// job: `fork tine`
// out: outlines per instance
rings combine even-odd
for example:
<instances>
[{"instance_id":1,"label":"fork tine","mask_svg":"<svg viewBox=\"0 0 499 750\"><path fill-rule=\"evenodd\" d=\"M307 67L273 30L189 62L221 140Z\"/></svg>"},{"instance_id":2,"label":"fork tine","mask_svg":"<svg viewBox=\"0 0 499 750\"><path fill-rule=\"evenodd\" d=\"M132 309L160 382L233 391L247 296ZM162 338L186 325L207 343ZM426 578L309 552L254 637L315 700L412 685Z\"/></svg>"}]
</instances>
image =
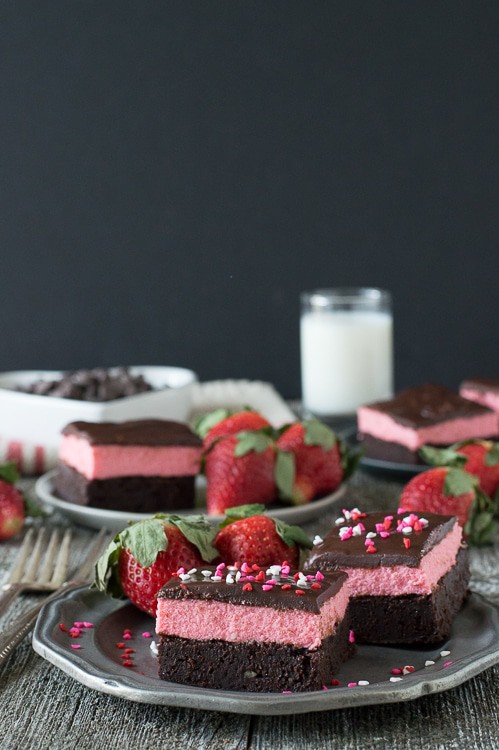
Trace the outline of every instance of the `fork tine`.
<instances>
[{"instance_id":1,"label":"fork tine","mask_svg":"<svg viewBox=\"0 0 499 750\"><path fill-rule=\"evenodd\" d=\"M59 533L57 529L54 529L51 534L50 538L43 561L43 565L38 577L37 582L41 584L49 583L54 567L54 561L59 544Z\"/></svg>"},{"instance_id":2,"label":"fork tine","mask_svg":"<svg viewBox=\"0 0 499 750\"><path fill-rule=\"evenodd\" d=\"M103 543L107 533L105 529L101 529L98 534L83 561L80 565L76 577L86 582L92 571L98 555L104 545ZM110 538L114 536L112 534Z\"/></svg>"},{"instance_id":3,"label":"fork tine","mask_svg":"<svg viewBox=\"0 0 499 750\"><path fill-rule=\"evenodd\" d=\"M16 583L20 581L28 556L31 552L33 545L34 528L30 528L25 535L14 566L8 579L8 583Z\"/></svg>"},{"instance_id":4,"label":"fork tine","mask_svg":"<svg viewBox=\"0 0 499 750\"><path fill-rule=\"evenodd\" d=\"M37 575L41 558L45 547L46 533L46 527L40 527L34 546L28 559L24 573L21 579L21 582L29 582L37 579Z\"/></svg>"},{"instance_id":5,"label":"fork tine","mask_svg":"<svg viewBox=\"0 0 499 750\"><path fill-rule=\"evenodd\" d=\"M53 574L50 583L54 586L59 586L65 581L68 567L70 549L71 539L71 531L68 527L65 532L62 541L57 558Z\"/></svg>"}]
</instances>

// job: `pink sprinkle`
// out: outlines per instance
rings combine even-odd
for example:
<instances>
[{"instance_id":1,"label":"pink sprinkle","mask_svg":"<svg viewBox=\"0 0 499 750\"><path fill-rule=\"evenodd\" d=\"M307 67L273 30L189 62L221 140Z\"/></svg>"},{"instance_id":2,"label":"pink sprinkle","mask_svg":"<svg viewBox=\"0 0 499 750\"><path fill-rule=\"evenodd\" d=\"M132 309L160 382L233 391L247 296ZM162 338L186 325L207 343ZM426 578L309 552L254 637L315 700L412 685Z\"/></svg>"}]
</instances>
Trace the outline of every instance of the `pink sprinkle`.
<instances>
[{"instance_id":1,"label":"pink sprinkle","mask_svg":"<svg viewBox=\"0 0 499 750\"><path fill-rule=\"evenodd\" d=\"M81 645L79 644L71 644L71 648L74 649L81 649Z\"/></svg>"},{"instance_id":2,"label":"pink sprinkle","mask_svg":"<svg viewBox=\"0 0 499 750\"><path fill-rule=\"evenodd\" d=\"M241 572L247 574L251 569L246 562L243 562L241 566Z\"/></svg>"},{"instance_id":3,"label":"pink sprinkle","mask_svg":"<svg viewBox=\"0 0 499 750\"><path fill-rule=\"evenodd\" d=\"M265 591L269 591L273 590L273 586L268 584L263 584L262 586L262 590Z\"/></svg>"},{"instance_id":4,"label":"pink sprinkle","mask_svg":"<svg viewBox=\"0 0 499 750\"><path fill-rule=\"evenodd\" d=\"M80 621L75 621L73 624L74 627L77 628L82 628L84 627L84 623Z\"/></svg>"},{"instance_id":5,"label":"pink sprinkle","mask_svg":"<svg viewBox=\"0 0 499 750\"><path fill-rule=\"evenodd\" d=\"M132 639L132 635L129 633L125 632L123 635L123 639L125 640Z\"/></svg>"},{"instance_id":6,"label":"pink sprinkle","mask_svg":"<svg viewBox=\"0 0 499 750\"><path fill-rule=\"evenodd\" d=\"M380 533L385 530L385 527L383 523L376 523L375 526L376 532L379 533Z\"/></svg>"},{"instance_id":7,"label":"pink sprinkle","mask_svg":"<svg viewBox=\"0 0 499 750\"><path fill-rule=\"evenodd\" d=\"M75 638L79 637L80 636L82 631L79 628L73 627L68 630L70 637Z\"/></svg>"},{"instance_id":8,"label":"pink sprinkle","mask_svg":"<svg viewBox=\"0 0 499 750\"><path fill-rule=\"evenodd\" d=\"M86 621L84 622L83 623L83 627L88 628L90 629L94 627L94 624L91 622Z\"/></svg>"},{"instance_id":9,"label":"pink sprinkle","mask_svg":"<svg viewBox=\"0 0 499 750\"><path fill-rule=\"evenodd\" d=\"M380 531L379 534L381 538L385 538L390 537L390 533L387 531Z\"/></svg>"},{"instance_id":10,"label":"pink sprinkle","mask_svg":"<svg viewBox=\"0 0 499 750\"><path fill-rule=\"evenodd\" d=\"M353 630L350 630L349 633L349 643L353 644L354 642L355 644L355 635Z\"/></svg>"},{"instance_id":11,"label":"pink sprinkle","mask_svg":"<svg viewBox=\"0 0 499 750\"><path fill-rule=\"evenodd\" d=\"M145 631L141 633L144 638L149 638L151 637L151 633L148 631Z\"/></svg>"},{"instance_id":12,"label":"pink sprinkle","mask_svg":"<svg viewBox=\"0 0 499 750\"><path fill-rule=\"evenodd\" d=\"M352 688L350 687L355 687L357 686L357 682L352 682L348 683L347 687Z\"/></svg>"},{"instance_id":13,"label":"pink sprinkle","mask_svg":"<svg viewBox=\"0 0 499 750\"><path fill-rule=\"evenodd\" d=\"M275 585L279 582L275 579L270 579L268 580L267 580L266 584L271 585Z\"/></svg>"},{"instance_id":14,"label":"pink sprinkle","mask_svg":"<svg viewBox=\"0 0 499 750\"><path fill-rule=\"evenodd\" d=\"M292 691L288 690L284 690L283 692L282 690L282 694L292 694Z\"/></svg>"},{"instance_id":15,"label":"pink sprinkle","mask_svg":"<svg viewBox=\"0 0 499 750\"><path fill-rule=\"evenodd\" d=\"M370 538L366 538L365 541L365 546L374 546L374 543L372 539Z\"/></svg>"},{"instance_id":16,"label":"pink sprinkle","mask_svg":"<svg viewBox=\"0 0 499 750\"><path fill-rule=\"evenodd\" d=\"M179 575L179 576L185 573L185 569L184 567L180 567L177 571L177 575Z\"/></svg>"},{"instance_id":17,"label":"pink sprinkle","mask_svg":"<svg viewBox=\"0 0 499 750\"><path fill-rule=\"evenodd\" d=\"M391 674L396 675L398 675L402 674L402 669L398 668L395 668L391 669Z\"/></svg>"},{"instance_id":18,"label":"pink sprinkle","mask_svg":"<svg viewBox=\"0 0 499 750\"><path fill-rule=\"evenodd\" d=\"M290 568L288 565L284 565L281 569L281 574L286 575L288 575L290 572Z\"/></svg>"},{"instance_id":19,"label":"pink sprinkle","mask_svg":"<svg viewBox=\"0 0 499 750\"><path fill-rule=\"evenodd\" d=\"M361 532L365 532L365 527L360 521L357 525L357 528L359 528Z\"/></svg>"},{"instance_id":20,"label":"pink sprinkle","mask_svg":"<svg viewBox=\"0 0 499 750\"><path fill-rule=\"evenodd\" d=\"M352 527L349 527L349 529L341 534L340 537L341 541L343 541L347 540L353 536L353 532Z\"/></svg>"},{"instance_id":21,"label":"pink sprinkle","mask_svg":"<svg viewBox=\"0 0 499 750\"><path fill-rule=\"evenodd\" d=\"M327 691L328 689L326 685L323 685L322 688L323 691Z\"/></svg>"},{"instance_id":22,"label":"pink sprinkle","mask_svg":"<svg viewBox=\"0 0 499 750\"><path fill-rule=\"evenodd\" d=\"M447 667L453 664L455 662L451 661L448 661L443 664L444 667Z\"/></svg>"},{"instance_id":23,"label":"pink sprinkle","mask_svg":"<svg viewBox=\"0 0 499 750\"><path fill-rule=\"evenodd\" d=\"M323 574L319 571L317 571L315 575L315 579L320 582L324 580L324 578Z\"/></svg>"}]
</instances>

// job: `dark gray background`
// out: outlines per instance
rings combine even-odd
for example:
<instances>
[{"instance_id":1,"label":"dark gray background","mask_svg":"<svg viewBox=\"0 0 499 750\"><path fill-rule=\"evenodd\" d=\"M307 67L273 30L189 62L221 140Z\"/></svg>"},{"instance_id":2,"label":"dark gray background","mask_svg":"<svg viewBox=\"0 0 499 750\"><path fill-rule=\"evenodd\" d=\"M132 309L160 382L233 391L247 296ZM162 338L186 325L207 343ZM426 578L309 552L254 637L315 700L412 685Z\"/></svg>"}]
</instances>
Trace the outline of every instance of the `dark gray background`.
<instances>
[{"instance_id":1,"label":"dark gray background","mask_svg":"<svg viewBox=\"0 0 499 750\"><path fill-rule=\"evenodd\" d=\"M285 397L299 396L299 291L331 285L379 285L394 292L397 388L430 379L452 385L469 375L499 377L499 307L497 129L499 79L497 58L498 2L373 2L255 1L143 2L14 0L0 3L0 246L3 257L0 287L0 369L76 367L117 364L173 364L193 367L203 380L221 377L248 377L272 381Z\"/></svg>"}]
</instances>

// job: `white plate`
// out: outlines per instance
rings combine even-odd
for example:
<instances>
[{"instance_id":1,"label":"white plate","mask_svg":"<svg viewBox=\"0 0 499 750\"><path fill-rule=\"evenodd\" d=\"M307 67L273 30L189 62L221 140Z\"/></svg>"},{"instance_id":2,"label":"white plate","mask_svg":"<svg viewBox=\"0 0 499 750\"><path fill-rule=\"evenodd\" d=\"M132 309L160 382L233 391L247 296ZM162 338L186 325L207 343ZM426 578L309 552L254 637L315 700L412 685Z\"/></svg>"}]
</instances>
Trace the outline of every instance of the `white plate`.
<instances>
[{"instance_id":1,"label":"white plate","mask_svg":"<svg viewBox=\"0 0 499 750\"><path fill-rule=\"evenodd\" d=\"M33 636L33 647L37 653L79 682L97 691L132 701L157 705L176 706L256 715L295 714L374 704L383 704L410 700L456 687L499 661L499 610L476 594L470 595L454 622L451 637L448 642L437 647L397 647L360 645L356 655L342 665L337 675L340 685L326 690L288 694L239 692L199 688L162 681L157 675L157 661L150 649L151 639L141 636L145 632L154 633L154 620L127 602L114 600L95 590L81 587L66 592L45 606L40 613ZM121 641L124 627L131 629L132 639L126 643L134 648L133 667L123 666L117 643ZM74 620L89 621L95 627L87 629L76 642L58 627L61 622L70 627ZM390 681L391 668L407 665L414 665L416 670L395 683ZM346 687L351 682L356 683L365 679L369 685ZM426 659L435 663L425 668ZM450 652L449 656L439 653L443 650ZM76 643L80 650L70 648Z\"/></svg>"},{"instance_id":2,"label":"white plate","mask_svg":"<svg viewBox=\"0 0 499 750\"><path fill-rule=\"evenodd\" d=\"M51 509L60 511L74 522L87 527L98 529L103 528L113 531L119 531L126 527L128 521L140 521L151 517L152 513L145 514L94 508L71 503L58 498L54 493L52 480L55 470L51 470L38 479L35 486L35 492L44 505ZM268 515L291 524L299 524L314 519L333 506L345 492L345 485L342 485L333 493L302 506L275 507L268 510ZM196 490L200 507L192 509L178 511L174 510L168 511L180 515L188 515L203 512L204 478L198 476ZM223 519L222 515L205 516L210 522L217 523Z\"/></svg>"}]
</instances>

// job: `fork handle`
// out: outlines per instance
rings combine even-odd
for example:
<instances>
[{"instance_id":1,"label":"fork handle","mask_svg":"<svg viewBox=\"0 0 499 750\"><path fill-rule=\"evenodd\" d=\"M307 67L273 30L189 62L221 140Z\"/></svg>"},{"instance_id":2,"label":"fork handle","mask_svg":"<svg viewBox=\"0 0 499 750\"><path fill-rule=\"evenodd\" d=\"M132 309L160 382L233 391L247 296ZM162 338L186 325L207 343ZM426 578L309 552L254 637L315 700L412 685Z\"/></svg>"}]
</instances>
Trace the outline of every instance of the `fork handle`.
<instances>
[{"instance_id":1,"label":"fork handle","mask_svg":"<svg viewBox=\"0 0 499 750\"><path fill-rule=\"evenodd\" d=\"M58 590L48 597L42 600L31 608L14 624L5 631L0 633L0 667L21 641L34 627L39 612L43 606L60 595L61 591L81 584L81 582L69 582L61 586Z\"/></svg>"},{"instance_id":2,"label":"fork handle","mask_svg":"<svg viewBox=\"0 0 499 750\"><path fill-rule=\"evenodd\" d=\"M25 585L19 582L20 583L15 583L7 584L4 588L4 592L0 598L0 616L2 616L5 612L9 606L22 591L25 587Z\"/></svg>"}]
</instances>

